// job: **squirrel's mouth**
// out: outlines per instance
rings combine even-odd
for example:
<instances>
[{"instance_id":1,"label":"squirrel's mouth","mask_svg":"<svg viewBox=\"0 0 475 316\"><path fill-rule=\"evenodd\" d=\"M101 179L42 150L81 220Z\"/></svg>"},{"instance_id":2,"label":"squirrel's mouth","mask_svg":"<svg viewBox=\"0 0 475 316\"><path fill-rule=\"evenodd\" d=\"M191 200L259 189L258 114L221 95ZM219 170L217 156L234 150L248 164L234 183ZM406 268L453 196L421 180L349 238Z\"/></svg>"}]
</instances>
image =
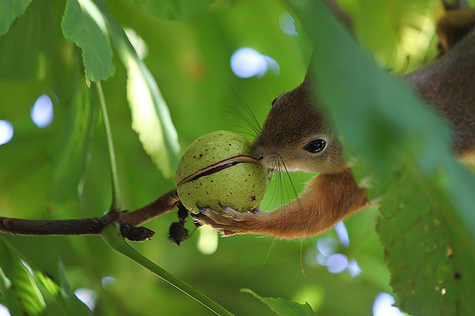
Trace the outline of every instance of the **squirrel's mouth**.
<instances>
[{"instance_id":1,"label":"squirrel's mouth","mask_svg":"<svg viewBox=\"0 0 475 316\"><path fill-rule=\"evenodd\" d=\"M281 155L277 154L273 155L270 155L266 157L259 159L259 161L267 170L269 174L280 171L288 171L288 169Z\"/></svg>"}]
</instances>

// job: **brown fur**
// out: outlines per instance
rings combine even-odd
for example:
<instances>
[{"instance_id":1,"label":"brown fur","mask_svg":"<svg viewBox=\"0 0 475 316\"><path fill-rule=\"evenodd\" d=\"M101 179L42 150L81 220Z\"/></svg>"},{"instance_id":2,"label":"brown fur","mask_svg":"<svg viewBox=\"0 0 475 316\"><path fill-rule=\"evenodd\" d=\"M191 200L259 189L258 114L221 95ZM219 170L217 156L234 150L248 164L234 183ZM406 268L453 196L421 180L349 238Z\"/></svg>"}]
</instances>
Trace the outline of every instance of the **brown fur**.
<instances>
[{"instance_id":1,"label":"brown fur","mask_svg":"<svg viewBox=\"0 0 475 316\"><path fill-rule=\"evenodd\" d=\"M442 57L436 60L429 66L405 76L404 80L426 100L436 110L443 116L452 127L454 139L453 148L456 154L460 156L475 149L475 51L473 48L475 44L475 30L471 30L463 40L458 43Z\"/></svg>"},{"instance_id":2,"label":"brown fur","mask_svg":"<svg viewBox=\"0 0 475 316\"><path fill-rule=\"evenodd\" d=\"M475 9L467 9L463 10L456 10L447 12L442 19L437 22L436 32L438 37L439 43L440 54L443 54L462 40L467 34L475 25Z\"/></svg>"}]
</instances>

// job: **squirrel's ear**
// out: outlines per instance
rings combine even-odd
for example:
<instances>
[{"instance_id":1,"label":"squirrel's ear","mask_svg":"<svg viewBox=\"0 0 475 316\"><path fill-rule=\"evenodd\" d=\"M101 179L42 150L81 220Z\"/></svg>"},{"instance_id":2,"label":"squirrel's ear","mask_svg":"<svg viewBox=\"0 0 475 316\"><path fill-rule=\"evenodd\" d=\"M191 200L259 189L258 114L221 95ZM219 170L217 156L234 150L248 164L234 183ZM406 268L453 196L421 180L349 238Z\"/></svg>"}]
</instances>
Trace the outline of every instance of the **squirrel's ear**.
<instances>
[{"instance_id":1,"label":"squirrel's ear","mask_svg":"<svg viewBox=\"0 0 475 316\"><path fill-rule=\"evenodd\" d=\"M465 9L461 10L447 11L445 15L439 20L437 24L436 31L438 37L439 43L439 56L443 55L450 49L458 43L463 37L475 27L475 9Z\"/></svg>"}]
</instances>

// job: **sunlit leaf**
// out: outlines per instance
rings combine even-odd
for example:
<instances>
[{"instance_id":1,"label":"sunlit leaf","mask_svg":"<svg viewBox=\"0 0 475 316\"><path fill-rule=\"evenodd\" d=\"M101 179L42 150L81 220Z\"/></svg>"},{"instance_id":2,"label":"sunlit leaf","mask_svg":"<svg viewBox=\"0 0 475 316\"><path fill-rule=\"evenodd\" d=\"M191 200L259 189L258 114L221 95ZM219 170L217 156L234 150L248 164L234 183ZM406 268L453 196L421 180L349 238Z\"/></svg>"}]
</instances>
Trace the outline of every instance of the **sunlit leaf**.
<instances>
[{"instance_id":1,"label":"sunlit leaf","mask_svg":"<svg viewBox=\"0 0 475 316\"><path fill-rule=\"evenodd\" d=\"M75 43L82 49L82 54L86 77L87 81L95 81L104 80L113 75L114 71L114 66L112 62L112 49L110 44L106 22L104 18L92 0L68 0L61 25L65 38Z\"/></svg>"},{"instance_id":2,"label":"sunlit leaf","mask_svg":"<svg viewBox=\"0 0 475 316\"><path fill-rule=\"evenodd\" d=\"M180 148L175 128L171 119L169 111L156 82L152 75L144 63L137 55L134 49L127 38L124 31L107 11L106 7L101 4L100 8L111 26L111 33L114 44L123 63L127 70L127 96L132 115L132 127L139 135L140 140L145 150L151 157L153 161L163 173L165 177L169 177L174 174L178 161L178 155Z\"/></svg>"},{"instance_id":3,"label":"sunlit leaf","mask_svg":"<svg viewBox=\"0 0 475 316\"><path fill-rule=\"evenodd\" d=\"M0 297L6 298L8 303L8 294L14 296L20 303L20 308L29 314L27 315L37 315L44 312L55 310L55 308L46 304L40 291L38 286L40 283L47 292L54 298L55 302L63 311L62 315L68 315L83 316L90 315L91 311L73 293L64 274L64 267L60 261L55 256L58 267L58 271L54 274L59 276L59 280L54 280L43 272L34 267L30 267L24 260L29 260L21 254L10 244L4 241L0 238ZM15 304L10 304L6 306L13 311L15 308Z\"/></svg>"},{"instance_id":4,"label":"sunlit leaf","mask_svg":"<svg viewBox=\"0 0 475 316\"><path fill-rule=\"evenodd\" d=\"M19 16L24 13L26 9L31 2L31 0L4 0L0 2L0 36L7 32L12 22Z\"/></svg>"},{"instance_id":5,"label":"sunlit leaf","mask_svg":"<svg viewBox=\"0 0 475 316\"><path fill-rule=\"evenodd\" d=\"M7 245L0 238L0 267L3 271L4 279L6 281L5 276L10 282L10 286L4 288L8 291L11 291L13 295L19 301L22 310L29 315L39 315L45 308L45 303L42 295L39 290L30 273L19 257L9 249ZM7 286L8 282L4 283Z\"/></svg>"},{"instance_id":6,"label":"sunlit leaf","mask_svg":"<svg viewBox=\"0 0 475 316\"><path fill-rule=\"evenodd\" d=\"M147 0L127 0L140 5L147 11L152 15L159 18L172 19L182 19L187 18L202 11L207 9L210 5L217 0L165 0L161 1Z\"/></svg>"},{"instance_id":7,"label":"sunlit leaf","mask_svg":"<svg viewBox=\"0 0 475 316\"><path fill-rule=\"evenodd\" d=\"M43 284L42 285L51 295L56 296L59 292L60 290L57 284L49 277L42 273L37 270L34 270L35 275L39 283Z\"/></svg>"},{"instance_id":8,"label":"sunlit leaf","mask_svg":"<svg viewBox=\"0 0 475 316\"><path fill-rule=\"evenodd\" d=\"M475 224L475 217L473 213L475 182L469 171L460 165L451 157L449 144L450 138L448 129L436 115L425 108L407 88L381 71L329 17L326 8L316 1L314 6L309 0L306 6L296 5L314 43L315 55L313 68L319 87L319 96L329 105L337 126L342 135L347 148L359 158L356 168L360 176L365 173L373 175L369 192L374 196L383 196L381 207L382 218L379 222L378 231L384 244L392 275L391 283L398 297L397 304L412 314L468 314L475 309L475 302L470 298L475 296L475 285L471 281L475 276Z\"/></svg>"},{"instance_id":9,"label":"sunlit leaf","mask_svg":"<svg viewBox=\"0 0 475 316\"><path fill-rule=\"evenodd\" d=\"M290 301L285 300L281 298L269 298L271 297L265 298L261 297L251 290L247 289L243 289L242 292L250 293L255 297L260 300L264 303L268 305L270 309L276 313L281 316L315 316L316 314L308 304L301 304L296 302Z\"/></svg>"},{"instance_id":10,"label":"sunlit leaf","mask_svg":"<svg viewBox=\"0 0 475 316\"><path fill-rule=\"evenodd\" d=\"M165 177L169 177L174 174L176 168L177 154L179 150L177 139L177 135L173 127L165 102L160 93L151 75L148 70L141 61L128 58L126 66L128 71L127 92L128 100L132 111L133 129L137 132L146 152L151 156L153 161L163 173Z\"/></svg>"}]
</instances>

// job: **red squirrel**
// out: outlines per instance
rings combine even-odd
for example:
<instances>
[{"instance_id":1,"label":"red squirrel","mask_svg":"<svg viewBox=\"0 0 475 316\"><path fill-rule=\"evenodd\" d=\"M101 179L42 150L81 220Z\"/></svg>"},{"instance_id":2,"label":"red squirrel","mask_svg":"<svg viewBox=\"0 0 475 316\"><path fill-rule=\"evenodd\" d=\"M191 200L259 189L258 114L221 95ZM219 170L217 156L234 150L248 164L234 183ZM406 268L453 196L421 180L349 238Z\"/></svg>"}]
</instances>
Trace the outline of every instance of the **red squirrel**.
<instances>
[{"instance_id":1,"label":"red squirrel","mask_svg":"<svg viewBox=\"0 0 475 316\"><path fill-rule=\"evenodd\" d=\"M292 91L282 94L274 101L261 131L254 140L251 147L251 155L262 163L267 169L281 171L300 171L320 173L307 183L306 188L296 200L269 213L258 210L246 213L239 213L227 207L222 207L228 216L223 216L208 208L204 208L197 218L200 222L210 225L226 236L237 234L264 234L287 239L308 237L329 229L339 221L367 205L368 202L365 189L357 186L350 169L344 160L342 147L324 114L319 110L318 99L311 92L311 81L306 77L303 83ZM427 67L404 76L403 80L416 91L446 119L453 131L453 150L457 156L468 159L475 149L475 84L475 30L470 31L475 23L475 10L467 10L462 12L448 13L438 24L437 32L441 42L441 55Z\"/></svg>"}]
</instances>

